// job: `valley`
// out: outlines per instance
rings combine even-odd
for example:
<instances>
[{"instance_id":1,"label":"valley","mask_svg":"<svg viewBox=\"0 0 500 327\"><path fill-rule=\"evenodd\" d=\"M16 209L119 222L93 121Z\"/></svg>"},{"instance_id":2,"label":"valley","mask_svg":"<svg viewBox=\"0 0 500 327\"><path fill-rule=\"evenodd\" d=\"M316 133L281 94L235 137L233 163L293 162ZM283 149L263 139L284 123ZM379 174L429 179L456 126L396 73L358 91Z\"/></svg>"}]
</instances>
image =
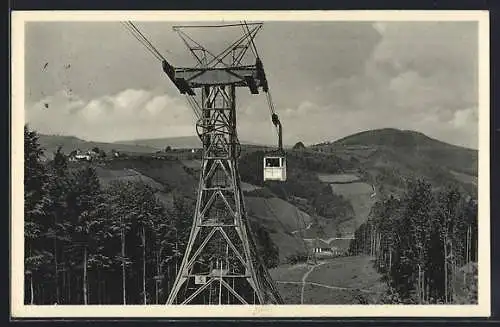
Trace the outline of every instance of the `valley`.
<instances>
[{"instance_id":1,"label":"valley","mask_svg":"<svg viewBox=\"0 0 500 327\"><path fill-rule=\"evenodd\" d=\"M437 143L436 149L432 140L419 141L420 135L415 136L406 144L396 137L384 141L367 142L362 134L358 145L355 136L338 141L287 152L289 178L285 183L262 182L262 156L270 149L263 147L244 146L239 162L246 212L250 223L265 230L277 252L277 260L270 272L286 302L290 304L333 304L380 303L380 297L387 288L375 266L375 253L364 251L354 254L351 248L356 232L370 219L376 202L391 196L400 197L404 191L403 179L414 177L424 177L438 188L444 185L453 185L473 196L477 185L477 176L472 168L477 155L460 166L459 161L445 166L441 165L446 155L450 158L466 158L471 155L471 151ZM201 162L199 152L194 152L188 147L167 152L154 149L149 142L127 142L123 146L117 143L109 144L85 143L44 136L40 140L47 153L62 145L64 152L99 145L103 150L124 149L126 154L119 158L106 157L89 163L95 169L102 187L107 188L115 181L135 181L147 184L154 190L156 196L167 210L173 210L175 197L183 197L195 200ZM73 162L69 167L78 168L83 163ZM316 264L311 260L313 252L317 259ZM186 215L186 222L191 221L192 215ZM401 155L401 148L407 151L405 156ZM446 148L439 154L439 147Z\"/></svg>"}]
</instances>

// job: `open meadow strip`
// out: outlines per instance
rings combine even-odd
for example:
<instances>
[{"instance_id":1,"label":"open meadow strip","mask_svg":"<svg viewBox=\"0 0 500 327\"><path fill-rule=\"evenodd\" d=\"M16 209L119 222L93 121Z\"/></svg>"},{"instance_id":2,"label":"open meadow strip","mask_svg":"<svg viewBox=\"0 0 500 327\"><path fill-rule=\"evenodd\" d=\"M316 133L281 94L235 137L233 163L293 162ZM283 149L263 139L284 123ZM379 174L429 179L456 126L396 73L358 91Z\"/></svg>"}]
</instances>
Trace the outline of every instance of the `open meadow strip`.
<instances>
[{"instance_id":1,"label":"open meadow strip","mask_svg":"<svg viewBox=\"0 0 500 327\"><path fill-rule=\"evenodd\" d=\"M305 264L287 265L283 265L276 268L270 270L271 277L277 282L296 282L301 283L303 278L304 274L308 272L309 266Z\"/></svg>"},{"instance_id":2,"label":"open meadow strip","mask_svg":"<svg viewBox=\"0 0 500 327\"><path fill-rule=\"evenodd\" d=\"M344 304L367 304L370 302L367 298L366 293L362 293L356 290L342 289L332 289L316 285L311 284L307 284L305 287L304 298L302 304L331 304L335 305Z\"/></svg>"},{"instance_id":3,"label":"open meadow strip","mask_svg":"<svg viewBox=\"0 0 500 327\"><path fill-rule=\"evenodd\" d=\"M301 300L301 304L305 303L304 302L304 293L306 286L307 279L308 277L316 268L326 264L326 262L324 262L317 265L312 266L303 276L302 279Z\"/></svg>"},{"instance_id":4,"label":"open meadow strip","mask_svg":"<svg viewBox=\"0 0 500 327\"><path fill-rule=\"evenodd\" d=\"M309 281L321 284L347 288L368 289L376 288L379 289L378 285L381 284L379 275L373 266L372 258L367 256L360 257L344 257L333 260L325 265L314 270L309 276Z\"/></svg>"}]
</instances>

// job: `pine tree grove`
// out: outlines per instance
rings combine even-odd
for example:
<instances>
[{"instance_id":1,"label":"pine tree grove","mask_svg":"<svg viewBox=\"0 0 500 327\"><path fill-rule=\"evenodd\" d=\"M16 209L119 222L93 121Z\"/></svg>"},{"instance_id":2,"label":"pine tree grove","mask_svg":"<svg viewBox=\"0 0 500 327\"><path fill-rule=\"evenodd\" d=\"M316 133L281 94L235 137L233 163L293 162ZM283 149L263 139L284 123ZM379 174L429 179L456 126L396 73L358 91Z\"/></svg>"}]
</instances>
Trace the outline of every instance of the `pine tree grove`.
<instances>
[{"instance_id":1,"label":"pine tree grove","mask_svg":"<svg viewBox=\"0 0 500 327\"><path fill-rule=\"evenodd\" d=\"M25 175L24 180L25 220L25 304L165 304L178 271L190 232L195 203L191 198L175 193L172 209L166 209L156 196L155 191L145 183L134 181L115 181L103 188L91 163L82 163L70 168L66 156L60 148L55 152L52 160L45 162L41 160L44 153L39 144L37 133L25 126ZM267 232L257 229L257 234L262 248L261 253L270 265L276 264L277 250L270 242Z\"/></svg>"},{"instance_id":2,"label":"pine tree grove","mask_svg":"<svg viewBox=\"0 0 500 327\"><path fill-rule=\"evenodd\" d=\"M433 304L477 303L477 248L478 240L477 201L451 187L435 189L424 180L408 180L405 194L399 198L389 196L375 203L370 214L368 221L357 229L349 250L352 255L371 255L379 272L383 274L383 278L387 283L387 293L384 299L384 303Z\"/></svg>"}]
</instances>

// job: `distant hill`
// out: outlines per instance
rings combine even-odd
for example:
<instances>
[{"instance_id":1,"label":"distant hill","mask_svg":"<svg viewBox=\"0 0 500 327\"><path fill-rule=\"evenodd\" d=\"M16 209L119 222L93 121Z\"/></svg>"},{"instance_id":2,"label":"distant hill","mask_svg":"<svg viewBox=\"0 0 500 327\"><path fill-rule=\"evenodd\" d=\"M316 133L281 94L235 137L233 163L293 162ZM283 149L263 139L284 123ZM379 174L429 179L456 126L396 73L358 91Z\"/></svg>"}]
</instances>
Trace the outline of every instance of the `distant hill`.
<instances>
[{"instance_id":1,"label":"distant hill","mask_svg":"<svg viewBox=\"0 0 500 327\"><path fill-rule=\"evenodd\" d=\"M158 150L162 150L169 146L172 148L201 148L202 146L201 142L198 136L183 136L179 137L167 137L161 138L143 139L116 141L115 143L121 144L150 147ZM264 147L275 146L273 145L260 144L255 142L240 140L240 144L246 145Z\"/></svg>"},{"instance_id":2,"label":"distant hill","mask_svg":"<svg viewBox=\"0 0 500 327\"><path fill-rule=\"evenodd\" d=\"M172 148L201 148L201 143L200 139L196 136L184 136L180 137L174 137L158 138L146 139L126 140L114 142L114 143L119 144L131 145L135 146L148 147L153 148L157 150L162 150L169 146Z\"/></svg>"},{"instance_id":3,"label":"distant hill","mask_svg":"<svg viewBox=\"0 0 500 327\"><path fill-rule=\"evenodd\" d=\"M320 209L317 195L312 191L321 187L317 183L330 184L333 193L341 197L350 203L354 212L350 215L350 211L340 199L332 206L333 210L329 212L330 219L321 220L321 227L328 236L334 236L338 233L349 235L368 218L372 205L384 195L392 194L398 196L406 189L405 180L412 177L426 179L435 189L447 186L454 186L472 196L477 198L477 151L448 144L431 138L421 133L394 129L382 129L358 133L333 142L319 144L300 149L287 149L287 181L278 185L269 185L271 190L276 194L282 193L282 188L290 196L305 198L308 204ZM258 185L267 184L262 182L261 154L248 152L240 160L239 167L243 181ZM332 203L333 198L327 203Z\"/></svg>"},{"instance_id":4,"label":"distant hill","mask_svg":"<svg viewBox=\"0 0 500 327\"><path fill-rule=\"evenodd\" d=\"M153 153L160 150L164 150L168 146L174 149L184 148L191 149L201 148L201 142L197 136L190 136L166 138L147 139L109 142L98 142L85 140L72 136L58 135L39 134L39 142L45 152L45 156L50 160L60 145L64 153L69 153L74 150L86 151L96 147L106 152L111 152L112 149L124 153L133 153L142 154ZM242 150L257 148L268 148L273 146L259 144L255 142L249 142L241 141L243 146Z\"/></svg>"},{"instance_id":5,"label":"distant hill","mask_svg":"<svg viewBox=\"0 0 500 327\"><path fill-rule=\"evenodd\" d=\"M255 185L245 192L247 210L252 221L257 221L269 231L272 240L281 248L280 257L282 261L290 254L304 250L299 233L292 234L296 226L289 226L297 221L290 208L306 213L314 222L309 232L324 238L352 234L357 227L366 220L372 205L383 194L400 194L404 189L403 179L411 176L424 178L436 187L453 184L477 198L477 151L448 144L417 132L392 129L381 129L354 134L332 142L286 150L288 180L283 183L263 182L262 160L263 154L274 151L274 147L243 145L239 165L239 171L243 182ZM104 183L116 179L141 179L151 184L164 186L163 190L158 191L159 197L170 203L169 192L178 191L195 198L200 164L199 160L153 161L132 157L126 160L111 161L100 175ZM40 135L40 142L49 157L60 145L67 154L74 149L87 150L96 146L105 151L117 150L121 152L144 154L163 150L166 146L188 148L194 148L200 144L197 137L166 138L105 143L84 141L75 137ZM324 187L333 191L333 197L324 195ZM265 196L270 200L264 201Z\"/></svg>"},{"instance_id":6,"label":"distant hill","mask_svg":"<svg viewBox=\"0 0 500 327\"><path fill-rule=\"evenodd\" d=\"M154 148L145 146L130 145L126 144L97 142L83 140L73 136L47 135L43 134L39 134L39 141L41 146L45 152L45 156L50 159L59 146L61 146L64 153L69 153L74 150L86 151L96 147L106 152L110 152L113 149L120 152L129 153L152 153L156 151Z\"/></svg>"},{"instance_id":7,"label":"distant hill","mask_svg":"<svg viewBox=\"0 0 500 327\"><path fill-rule=\"evenodd\" d=\"M379 187L397 189L402 178L410 176L425 178L438 187L451 182L455 182L462 186L469 192L475 194L477 189L478 151L446 143L432 138L424 134L412 131L388 128L366 131L348 136L333 142L326 142L309 147L316 151L333 155L351 163L359 171L363 171L366 176Z\"/></svg>"},{"instance_id":8,"label":"distant hill","mask_svg":"<svg viewBox=\"0 0 500 327\"><path fill-rule=\"evenodd\" d=\"M467 149L462 147L449 144L430 137L420 132L408 130L403 130L392 128L385 128L383 129L377 129L356 133L338 140L333 143L335 144L350 145L381 145L403 147L426 147L426 146L451 148L456 149Z\"/></svg>"},{"instance_id":9,"label":"distant hill","mask_svg":"<svg viewBox=\"0 0 500 327\"><path fill-rule=\"evenodd\" d=\"M432 138L422 133L413 131L393 129L386 128L362 132L338 140L333 142L333 146L354 146L358 145L382 148L391 148L403 155L413 157L417 160L429 160L435 163L449 168L458 172L475 175L477 175L478 155L478 151L476 150L449 144Z\"/></svg>"}]
</instances>

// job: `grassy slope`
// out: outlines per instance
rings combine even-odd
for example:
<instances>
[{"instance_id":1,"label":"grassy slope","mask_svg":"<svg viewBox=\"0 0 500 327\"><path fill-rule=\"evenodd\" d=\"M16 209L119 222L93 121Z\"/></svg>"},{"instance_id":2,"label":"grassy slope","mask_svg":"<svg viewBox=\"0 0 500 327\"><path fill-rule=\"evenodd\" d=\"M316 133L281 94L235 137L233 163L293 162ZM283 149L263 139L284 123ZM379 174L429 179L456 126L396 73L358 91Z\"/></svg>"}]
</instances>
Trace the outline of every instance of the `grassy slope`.
<instances>
[{"instance_id":1,"label":"grassy slope","mask_svg":"<svg viewBox=\"0 0 500 327\"><path fill-rule=\"evenodd\" d=\"M144 175L132 169L126 169L116 170L108 169L101 167L96 167L96 172L100 180L102 186L107 187L112 181L125 181L123 182L133 181L142 182L150 186L156 190L163 190L164 186L151 178Z\"/></svg>"},{"instance_id":2,"label":"grassy slope","mask_svg":"<svg viewBox=\"0 0 500 327\"><path fill-rule=\"evenodd\" d=\"M350 201L355 213L355 218L346 222L342 222L339 226L340 231L345 234L350 234L354 233L355 229L367 220L371 209L377 198L370 196L373 192L371 185L361 182L354 182L356 183L342 184L332 184L331 186L334 193L339 194Z\"/></svg>"},{"instance_id":3,"label":"grassy slope","mask_svg":"<svg viewBox=\"0 0 500 327\"><path fill-rule=\"evenodd\" d=\"M277 198L264 199L256 197L246 196L245 199L246 206L248 207L247 211L249 215L268 221L273 221L276 226L281 226L290 232L306 227L311 222L311 217L307 214L299 210L294 206L284 200Z\"/></svg>"},{"instance_id":4,"label":"grassy slope","mask_svg":"<svg viewBox=\"0 0 500 327\"><path fill-rule=\"evenodd\" d=\"M161 203L167 208L173 208L173 197L171 192L165 192L165 188L164 185L151 178L132 169L110 169L102 167L96 167L96 172L100 182L103 187L105 188L110 185L111 182L116 181L124 181L122 182L135 181L142 182L152 187L156 192L156 196Z\"/></svg>"},{"instance_id":5,"label":"grassy slope","mask_svg":"<svg viewBox=\"0 0 500 327\"><path fill-rule=\"evenodd\" d=\"M384 285L380 280L380 276L373 267L372 261L370 257L344 257L332 259L325 264L319 265L308 275L306 282L311 284L306 284L304 295L304 304L353 304L376 303L385 289ZM300 303L300 295L301 284L288 284L280 282L301 282L303 275L311 268L304 265L288 266L279 267L270 271L272 277L277 283L279 289L288 304ZM333 288L324 287L317 284L329 286Z\"/></svg>"},{"instance_id":6,"label":"grassy slope","mask_svg":"<svg viewBox=\"0 0 500 327\"><path fill-rule=\"evenodd\" d=\"M283 281L300 282L304 274L309 270L309 266L305 264L298 264L294 265L286 264L270 270L270 274L274 281Z\"/></svg>"},{"instance_id":7,"label":"grassy slope","mask_svg":"<svg viewBox=\"0 0 500 327\"><path fill-rule=\"evenodd\" d=\"M282 297L285 304L292 304L294 305L301 304L301 292L302 286L298 284L278 284L277 287Z\"/></svg>"},{"instance_id":8,"label":"grassy slope","mask_svg":"<svg viewBox=\"0 0 500 327\"><path fill-rule=\"evenodd\" d=\"M154 160L150 159L142 160L138 158L131 158L124 160L114 160L108 163L106 167L109 169L117 170L132 169L156 181L164 186L164 191L169 192L174 190L183 194L194 196L196 187L198 181L184 169L184 167L180 161L174 160Z\"/></svg>"},{"instance_id":9,"label":"grassy slope","mask_svg":"<svg viewBox=\"0 0 500 327\"><path fill-rule=\"evenodd\" d=\"M297 214L302 215L304 222L309 223L310 219L309 215L299 211L292 205L278 198L274 198L266 199L257 197L245 196L245 204L249 218L260 222L270 233L271 238L279 249L280 261L284 262L289 255L299 252L305 252L306 248L303 242L298 235L291 233L301 226L302 220L297 218Z\"/></svg>"},{"instance_id":10,"label":"grassy slope","mask_svg":"<svg viewBox=\"0 0 500 327\"><path fill-rule=\"evenodd\" d=\"M363 256L358 257L346 257L338 258L327 264L318 267L308 276L308 281L334 286L356 289L360 289L368 291L381 291L383 288L383 284L379 281L380 275L375 271L371 257Z\"/></svg>"}]
</instances>

